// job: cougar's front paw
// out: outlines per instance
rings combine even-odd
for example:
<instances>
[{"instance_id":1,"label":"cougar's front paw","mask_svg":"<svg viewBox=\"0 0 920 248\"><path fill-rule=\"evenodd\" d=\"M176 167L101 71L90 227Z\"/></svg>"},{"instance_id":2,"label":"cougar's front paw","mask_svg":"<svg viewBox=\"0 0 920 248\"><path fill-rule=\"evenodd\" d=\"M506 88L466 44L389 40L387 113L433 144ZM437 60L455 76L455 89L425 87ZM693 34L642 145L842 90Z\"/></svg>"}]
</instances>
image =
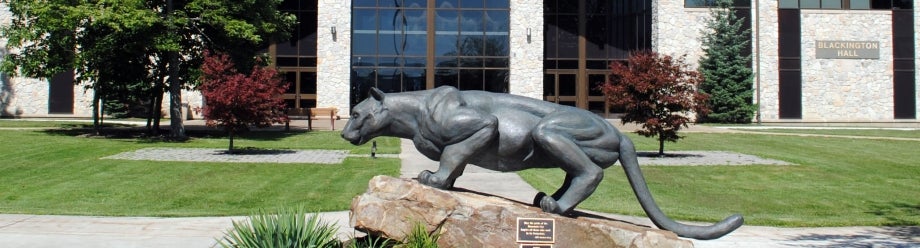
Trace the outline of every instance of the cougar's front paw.
<instances>
[{"instance_id":1,"label":"cougar's front paw","mask_svg":"<svg viewBox=\"0 0 920 248\"><path fill-rule=\"evenodd\" d=\"M424 170L419 174L418 178L419 182L425 185L441 189L446 189L450 188L450 184L447 183L444 179L440 178L430 171L428 170Z\"/></svg>"},{"instance_id":2,"label":"cougar's front paw","mask_svg":"<svg viewBox=\"0 0 920 248\"><path fill-rule=\"evenodd\" d=\"M539 200L539 205L541 209L545 212L550 213L562 214L562 209L559 208L557 201L553 198L544 194L543 195L542 199Z\"/></svg>"}]
</instances>

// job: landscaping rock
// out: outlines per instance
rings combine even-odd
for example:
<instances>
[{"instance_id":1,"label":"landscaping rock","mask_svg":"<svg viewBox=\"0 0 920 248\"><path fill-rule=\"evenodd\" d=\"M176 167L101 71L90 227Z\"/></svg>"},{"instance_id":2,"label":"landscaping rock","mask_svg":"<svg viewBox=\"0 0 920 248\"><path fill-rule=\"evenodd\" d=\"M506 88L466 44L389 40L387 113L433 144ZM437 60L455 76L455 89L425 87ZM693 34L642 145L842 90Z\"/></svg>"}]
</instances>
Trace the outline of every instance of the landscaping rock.
<instances>
[{"instance_id":1,"label":"landscaping rock","mask_svg":"<svg viewBox=\"0 0 920 248\"><path fill-rule=\"evenodd\" d=\"M675 234L671 232L594 216L581 215L576 217L569 217L546 213L536 207L502 198L470 192L447 191L425 186L413 180L395 178L384 176L377 176L370 181L368 191L364 194L355 198L351 207L350 224L357 229L374 235L402 241L416 223L423 225L429 232L440 231L440 238L438 242L441 247L518 247L516 227L518 218L543 218L555 220L555 238L554 247L693 247L691 241L678 238Z\"/></svg>"}]
</instances>

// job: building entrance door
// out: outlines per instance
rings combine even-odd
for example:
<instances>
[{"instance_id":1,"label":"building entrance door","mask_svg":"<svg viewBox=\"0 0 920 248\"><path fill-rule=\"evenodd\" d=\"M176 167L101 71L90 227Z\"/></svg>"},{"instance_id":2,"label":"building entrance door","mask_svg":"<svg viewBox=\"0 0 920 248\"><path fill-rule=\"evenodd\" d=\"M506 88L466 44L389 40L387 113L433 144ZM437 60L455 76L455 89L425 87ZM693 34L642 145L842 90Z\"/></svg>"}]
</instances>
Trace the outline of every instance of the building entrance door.
<instances>
[{"instance_id":1,"label":"building entrance door","mask_svg":"<svg viewBox=\"0 0 920 248\"><path fill-rule=\"evenodd\" d=\"M623 112L618 109L611 109L600 87L601 86L609 81L609 72L602 70L587 70L587 82L585 82L587 94L586 103L587 109L592 112L603 116L609 119L611 111L618 113Z\"/></svg>"},{"instance_id":2,"label":"building entrance door","mask_svg":"<svg viewBox=\"0 0 920 248\"><path fill-rule=\"evenodd\" d=\"M578 106L578 77L575 70L547 70L544 77L544 100L564 105L573 106Z\"/></svg>"},{"instance_id":3,"label":"building entrance door","mask_svg":"<svg viewBox=\"0 0 920 248\"><path fill-rule=\"evenodd\" d=\"M315 108L317 99L316 68L289 68L279 69L284 76L285 83L288 83L289 87L283 96L287 108Z\"/></svg>"}]
</instances>

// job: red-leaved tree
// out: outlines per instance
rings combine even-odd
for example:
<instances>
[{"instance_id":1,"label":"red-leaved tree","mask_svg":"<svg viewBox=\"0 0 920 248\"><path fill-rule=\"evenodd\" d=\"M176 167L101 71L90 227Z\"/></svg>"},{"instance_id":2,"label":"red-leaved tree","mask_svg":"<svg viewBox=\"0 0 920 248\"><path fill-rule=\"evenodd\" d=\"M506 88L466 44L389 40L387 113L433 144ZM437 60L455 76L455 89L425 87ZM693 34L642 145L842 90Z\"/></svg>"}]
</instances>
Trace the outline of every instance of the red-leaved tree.
<instances>
[{"instance_id":1,"label":"red-leaved tree","mask_svg":"<svg viewBox=\"0 0 920 248\"><path fill-rule=\"evenodd\" d=\"M637 132L646 137L658 136L659 144L659 156L664 155L664 141L675 142L682 137L676 133L683 127L687 127L694 113L708 113L706 102L709 96L696 90L698 86L703 80L701 74L691 68L685 63L683 58L675 58L649 51L632 53L626 63L620 62L614 62L610 65L612 72L609 82L600 86L611 104L625 108L625 114L620 121L624 123L636 123L641 125L642 129Z\"/></svg>"},{"instance_id":2,"label":"red-leaved tree","mask_svg":"<svg viewBox=\"0 0 920 248\"><path fill-rule=\"evenodd\" d=\"M256 65L248 75L238 72L227 54L206 52L204 61L201 68L202 72L200 90L206 102L203 114L209 127L221 127L229 134L229 152L233 152L233 143L234 135L243 132L248 131L250 126L267 127L275 123L284 123L288 118L284 111L285 106L282 95L288 87L278 75L277 71L271 68L264 68Z\"/></svg>"}]
</instances>

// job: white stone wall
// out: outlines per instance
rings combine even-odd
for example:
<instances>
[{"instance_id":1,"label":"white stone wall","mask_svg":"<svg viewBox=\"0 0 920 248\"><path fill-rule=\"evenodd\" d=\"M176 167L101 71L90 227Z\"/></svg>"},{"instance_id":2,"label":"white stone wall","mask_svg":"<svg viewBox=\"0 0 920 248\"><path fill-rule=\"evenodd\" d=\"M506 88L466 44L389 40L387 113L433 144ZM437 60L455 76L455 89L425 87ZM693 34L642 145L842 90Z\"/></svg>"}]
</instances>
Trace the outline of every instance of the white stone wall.
<instances>
[{"instance_id":1,"label":"white stone wall","mask_svg":"<svg viewBox=\"0 0 920 248\"><path fill-rule=\"evenodd\" d=\"M914 22L915 24L914 28L915 34L914 40L915 44L915 88L916 92L915 105L916 103L915 110L918 112L914 115L920 119L920 34L916 34L920 29L920 1L914 0L913 3Z\"/></svg>"},{"instance_id":2,"label":"white stone wall","mask_svg":"<svg viewBox=\"0 0 920 248\"><path fill-rule=\"evenodd\" d=\"M754 101L758 104L760 117L762 121L779 121L779 102L778 98L779 92L778 45L778 1L754 1L760 5L755 7L756 11L752 15L757 16L753 25L754 47L755 56L752 58L757 66L755 68L755 91Z\"/></svg>"},{"instance_id":3,"label":"white stone wall","mask_svg":"<svg viewBox=\"0 0 920 248\"><path fill-rule=\"evenodd\" d=\"M827 122L860 122L893 121L893 68L891 11L839 10L802 10L801 36L802 50L802 121ZM817 40L872 41L880 42L879 59L816 59L815 45Z\"/></svg>"},{"instance_id":4,"label":"white stone wall","mask_svg":"<svg viewBox=\"0 0 920 248\"><path fill-rule=\"evenodd\" d=\"M74 86L74 92L73 115L48 114L49 90L49 83L47 79L40 79L21 77L12 77L5 74L0 75L0 116L27 117L86 117L91 116L92 90L84 90L82 86ZM12 20L12 15L6 3L0 3L0 25L5 26L11 24ZM4 39L0 41L0 59L8 53L15 53L15 50L7 50L6 45L7 41Z\"/></svg>"},{"instance_id":5,"label":"white stone wall","mask_svg":"<svg viewBox=\"0 0 920 248\"><path fill-rule=\"evenodd\" d=\"M509 84L511 94L520 95L542 100L543 90L543 69L544 43L544 18L542 1L534 0L511 0L510 5L510 75ZM530 33L530 37L528 42L528 29Z\"/></svg>"},{"instance_id":6,"label":"white stone wall","mask_svg":"<svg viewBox=\"0 0 920 248\"><path fill-rule=\"evenodd\" d=\"M710 16L710 12L708 8L684 8L684 0L655 0L653 3L652 38L652 49L660 54L669 55L673 57L678 57L686 55L685 61L695 68L698 64L699 58L703 55L701 39L707 20Z\"/></svg>"},{"instance_id":7,"label":"white stone wall","mask_svg":"<svg viewBox=\"0 0 920 248\"><path fill-rule=\"evenodd\" d=\"M339 109L339 115L343 117L350 116L349 100L350 92L350 62L351 24L351 1L335 0L320 0L318 4L317 53L317 107L335 107ZM334 38L331 30L334 26L336 32Z\"/></svg>"}]
</instances>

